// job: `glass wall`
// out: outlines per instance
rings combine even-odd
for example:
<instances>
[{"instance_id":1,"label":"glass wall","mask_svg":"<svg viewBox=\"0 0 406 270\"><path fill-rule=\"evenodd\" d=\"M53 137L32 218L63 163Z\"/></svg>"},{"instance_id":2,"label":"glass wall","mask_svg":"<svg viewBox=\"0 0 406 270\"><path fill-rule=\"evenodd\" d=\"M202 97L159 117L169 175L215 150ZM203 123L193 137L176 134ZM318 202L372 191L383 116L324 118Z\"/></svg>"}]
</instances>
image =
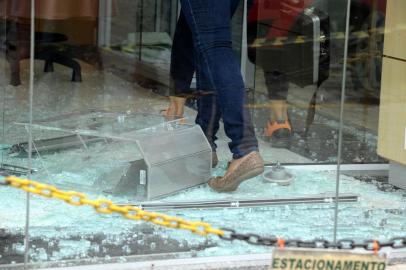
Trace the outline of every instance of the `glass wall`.
<instances>
[{"instance_id":1,"label":"glass wall","mask_svg":"<svg viewBox=\"0 0 406 270\"><path fill-rule=\"evenodd\" d=\"M303 197L310 198L324 196L334 196L338 186L337 162L339 158L340 138L340 124L341 94L343 90L343 72L345 61L345 48L347 1L254 1L248 10L247 29L248 58L255 67L255 95L254 102L250 103L262 154L266 163L270 165L270 172L263 175L265 186L261 189L271 198L279 197L292 198ZM289 238L303 238L303 234L311 238L320 238L335 242L337 236L336 209L334 205L315 204L311 206L293 207L288 205L288 212L285 208L272 217L271 232ZM358 194L353 192L341 192L339 200L348 195L357 201ZM280 165L286 169L285 175L280 179Z\"/></svg>"},{"instance_id":2,"label":"glass wall","mask_svg":"<svg viewBox=\"0 0 406 270\"><path fill-rule=\"evenodd\" d=\"M17 6L13 1L0 1L0 64L1 126L0 130L1 134L1 175L5 175L12 174L21 176L25 176L29 175L29 161L27 157L18 160L9 155L9 149L15 144L19 142L27 142L28 138L27 133L24 127L14 125L15 122L27 122L29 118L30 112L29 91L28 82L30 74L29 70L30 46L30 6L28 1L21 6ZM20 262L24 262L25 247L24 242L26 233L27 209L27 195L20 192L16 192L11 188L2 186L1 191L1 199L0 236L1 240L0 249L0 265ZM28 12L20 13L23 9Z\"/></svg>"},{"instance_id":3,"label":"glass wall","mask_svg":"<svg viewBox=\"0 0 406 270\"><path fill-rule=\"evenodd\" d=\"M369 239L376 239L382 241L398 237L404 233L406 222L404 213L405 207L405 183L404 179L405 129L404 83L401 74L405 72L404 58L398 45L405 33L401 28L405 21L400 15L406 8L404 1L394 1L376 0L374 1L353 1L351 8L350 26L351 31L349 39L346 77L346 86L342 102L343 106L342 131L342 176L340 180L340 192L355 192L360 194L361 202L355 205L341 205L338 220L338 238L350 238L358 240ZM393 251L389 257L395 257L398 251ZM354 164L352 169L344 164ZM363 228L355 231L354 228ZM394 242L399 246L399 241Z\"/></svg>"},{"instance_id":4,"label":"glass wall","mask_svg":"<svg viewBox=\"0 0 406 270\"><path fill-rule=\"evenodd\" d=\"M406 59L398 45L403 35L401 9L406 10L402 1L361 0L341 1L303 0L262 0L234 1L222 11L206 10L198 25L207 27L227 17L231 32L208 44L192 39L193 21L199 20L199 12L188 14L177 0L72 0L54 5L52 0L36 0L34 26L30 22L31 0L12 1L0 0L0 79L2 122L2 173L31 179L72 193L59 193L49 186L42 186L41 196L30 195L28 203L24 191L0 185L0 241L0 263L4 265L25 263L44 266L141 261L157 259L269 253L272 248L238 241L224 241L215 235L199 236L179 224L179 218L209 223L216 228L228 228L239 232L273 238L334 241L345 238L386 240L401 235L405 228L404 143L402 59ZM234 125L244 111L241 147L251 145L243 155L236 154ZM161 217L141 214L134 207L175 217L166 228L147 221L163 224ZM223 113L214 146L215 119L206 117L218 109ZM35 30L35 61L29 62L30 29ZM256 138L260 154L244 162L252 153ZM221 50L212 58L206 55L214 48ZM264 160L265 168L263 174L259 156ZM202 31L205 41L213 37ZM210 66L212 60L227 59ZM249 125L247 114L252 120L252 130ZM187 85L179 84L179 76ZM241 112L235 110L241 102Z\"/></svg>"},{"instance_id":5,"label":"glass wall","mask_svg":"<svg viewBox=\"0 0 406 270\"><path fill-rule=\"evenodd\" d=\"M342 67L343 61L346 3L340 3L324 1L301 1L297 3L265 1L258 1L258 6L251 8L248 21L249 33L248 43L251 45L249 51L250 60L256 64L256 105L260 107L256 112L255 122L264 141L264 148L277 148L269 152L268 162L313 163L325 163L334 164L337 160L338 125L334 125L333 121L319 114L319 107L327 107L331 114L336 116L335 122L339 122L340 96L342 77Z\"/></svg>"}]
</instances>

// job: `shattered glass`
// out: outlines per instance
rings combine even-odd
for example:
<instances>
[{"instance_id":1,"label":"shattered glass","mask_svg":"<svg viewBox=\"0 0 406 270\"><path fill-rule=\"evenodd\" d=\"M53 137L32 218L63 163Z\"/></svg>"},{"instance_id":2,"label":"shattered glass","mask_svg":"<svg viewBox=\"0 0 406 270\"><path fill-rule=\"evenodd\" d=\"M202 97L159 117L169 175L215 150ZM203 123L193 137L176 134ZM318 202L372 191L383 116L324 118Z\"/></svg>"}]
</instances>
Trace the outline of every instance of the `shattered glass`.
<instances>
[{"instance_id":1,"label":"shattered glass","mask_svg":"<svg viewBox=\"0 0 406 270\"><path fill-rule=\"evenodd\" d=\"M89 207L73 207L57 200L47 200L33 196L31 202L31 222L30 232L33 245L29 257L34 261L48 261L97 258L112 262L115 257L145 254L179 253L179 256L211 256L269 252L269 248L249 245L238 241L231 243L220 240L216 236L202 237L194 235L187 231L168 229L144 223L124 219L118 215L99 215ZM332 239L332 231L334 223L334 203L321 204L285 205L279 206L242 208L218 209L171 210L164 213L191 220L200 220L211 223L213 226L231 228L243 233L254 233L265 236L278 236L286 238L304 238L308 240L319 238ZM339 211L338 238L367 239L386 239L401 235L406 229L406 193L387 185L380 179L358 179L343 174L341 182L341 193L350 193L359 195L359 201L352 203L341 203ZM282 186L264 181L261 177L257 177L242 184L238 190L230 194L214 193L206 184L165 197L165 201L206 200L276 198L286 198L307 195L326 194L335 192L335 172L290 170L295 179L290 186ZM1 247L3 255L0 259L2 263L21 262L23 240L22 236L25 213L24 192L6 187L0 207L2 234L7 239ZM80 175L61 174L49 182L56 184L60 181L73 181L78 184L91 183L92 179L87 172ZM134 203L133 197L106 195L102 196L120 204ZM212 173L216 175L224 173L226 164L223 163ZM100 197L100 193L89 190L88 195L94 199ZM67 161L70 155L65 155ZM11 207L14 211L8 211Z\"/></svg>"}]
</instances>

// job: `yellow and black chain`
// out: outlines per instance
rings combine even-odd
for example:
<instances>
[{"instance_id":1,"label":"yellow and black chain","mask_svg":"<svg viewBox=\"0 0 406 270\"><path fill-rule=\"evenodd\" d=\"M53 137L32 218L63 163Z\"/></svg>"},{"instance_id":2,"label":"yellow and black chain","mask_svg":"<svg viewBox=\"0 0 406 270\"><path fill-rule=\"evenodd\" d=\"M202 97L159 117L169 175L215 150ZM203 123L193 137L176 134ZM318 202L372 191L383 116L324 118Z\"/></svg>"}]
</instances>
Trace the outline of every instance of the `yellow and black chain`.
<instances>
[{"instance_id":1,"label":"yellow and black chain","mask_svg":"<svg viewBox=\"0 0 406 270\"><path fill-rule=\"evenodd\" d=\"M183 229L202 236L212 235L216 235L220 238L227 241L240 240L254 245L271 246L286 247L338 249L350 249L361 248L375 252L384 247L399 248L406 248L406 237L397 237L385 242L381 242L373 240L367 240L362 243L358 243L353 240L341 240L334 242L322 239L318 239L310 241L304 241L297 239L293 239L285 240L281 238L273 237L264 237L254 234L242 234L230 229L224 229L213 228L209 223L198 221L188 221L181 218L153 212L149 212L134 206L121 206L114 204L111 200L101 199L91 200L85 194L73 191L63 191L53 186L27 179L23 179L15 176L5 176L0 179L0 185L6 185L21 189L27 192L47 198L53 198L61 200L73 206L81 206L85 205L92 206L98 213L105 214L111 214L116 213L121 215L125 218L133 220L141 220L165 227L175 229Z\"/></svg>"},{"instance_id":2,"label":"yellow and black chain","mask_svg":"<svg viewBox=\"0 0 406 270\"><path fill-rule=\"evenodd\" d=\"M358 248L362 248L369 251L377 251L385 247L389 247L395 249L406 248L406 237L399 237L393 238L388 241L366 240L362 242L357 242L350 239L344 239L334 242L323 239L318 239L306 241L299 239L283 239L276 237L264 237L254 234L244 234L236 233L235 230L223 228L225 235L219 237L222 239L229 241L237 239L255 245L269 246L288 247L308 248L327 249L342 249L349 250Z\"/></svg>"},{"instance_id":3,"label":"yellow and black chain","mask_svg":"<svg viewBox=\"0 0 406 270\"><path fill-rule=\"evenodd\" d=\"M81 206L85 205L92 206L98 213L105 214L110 214L117 213L128 219L135 220L141 220L169 228L190 230L193 233L203 236L214 234L218 236L222 236L225 234L222 230L213 228L210 224L198 221L192 222L177 217L173 217L163 214L145 211L140 208L133 206L121 206L114 204L111 200L103 199L90 200L85 194L73 191L62 191L53 186L33 181L28 179L24 179L13 176L5 176L3 180L3 184L18 188L30 193L35 194L47 198L53 198L61 200L73 206Z\"/></svg>"}]
</instances>

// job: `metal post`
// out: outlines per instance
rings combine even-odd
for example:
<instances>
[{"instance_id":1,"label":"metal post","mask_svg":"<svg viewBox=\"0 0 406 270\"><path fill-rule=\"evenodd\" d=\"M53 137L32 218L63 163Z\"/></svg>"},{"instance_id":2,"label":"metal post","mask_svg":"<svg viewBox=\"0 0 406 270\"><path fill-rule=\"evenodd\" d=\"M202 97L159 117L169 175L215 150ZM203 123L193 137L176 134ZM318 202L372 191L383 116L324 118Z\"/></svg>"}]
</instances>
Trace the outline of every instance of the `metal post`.
<instances>
[{"instance_id":1,"label":"metal post","mask_svg":"<svg viewBox=\"0 0 406 270\"><path fill-rule=\"evenodd\" d=\"M358 202L358 195L352 194L342 194L337 198L335 198L334 194L330 195L321 194L323 195L317 195L297 197L269 199L237 200L218 200L196 201L171 202L169 201L141 202L137 203L137 202L119 205L125 206L129 205L132 206L136 206L142 209L150 211L163 211L185 209L212 209L218 208L222 209L226 208L235 209L245 208L264 207L292 205L319 204L329 204L333 205L333 201L337 200L342 203L353 203Z\"/></svg>"},{"instance_id":2,"label":"metal post","mask_svg":"<svg viewBox=\"0 0 406 270\"><path fill-rule=\"evenodd\" d=\"M99 3L99 12L98 33L98 44L99 46L110 47L111 45L111 29L112 7L112 1L110 0L101 0Z\"/></svg>"},{"instance_id":3,"label":"metal post","mask_svg":"<svg viewBox=\"0 0 406 270\"><path fill-rule=\"evenodd\" d=\"M6 105L5 107L6 98L5 85L3 85L2 87L1 85L2 93L2 109L3 107L2 114L2 127L3 125L2 132L2 136L4 142L5 136L5 129L6 131L5 124L5 111ZM0 75L0 80L6 80L5 71L7 70L6 67L6 62L5 60L3 65L1 65L2 75ZM6 41L7 39L7 34L8 24L6 21L6 19L4 19L4 37ZM9 3L6 1L4 1L4 4L5 10L8 10L7 4ZM6 54L5 51L7 50L4 50L4 55L2 51L0 54L0 55L4 56L4 60L6 58ZM2 153L2 158L1 163L3 166L4 158L4 153ZM3 77L4 75L4 79Z\"/></svg>"},{"instance_id":4,"label":"metal post","mask_svg":"<svg viewBox=\"0 0 406 270\"><path fill-rule=\"evenodd\" d=\"M241 57L241 71L246 88L253 89L255 89L255 78L256 66L248 60L248 44L247 37L248 33L247 28L247 20L249 10L248 9L248 0L244 0L244 6L242 28L242 34ZM255 95L255 93L252 94Z\"/></svg>"},{"instance_id":5,"label":"metal post","mask_svg":"<svg viewBox=\"0 0 406 270\"><path fill-rule=\"evenodd\" d=\"M141 61L142 61L142 52L143 32L142 34L143 28L143 19L144 5L144 1L142 0L140 0L140 6L141 4L140 12L140 16L139 33L139 49L138 60Z\"/></svg>"},{"instance_id":6,"label":"metal post","mask_svg":"<svg viewBox=\"0 0 406 270\"><path fill-rule=\"evenodd\" d=\"M35 0L31 0L31 4L30 35L30 48L29 79L29 124L30 124L28 132L29 138L29 142L28 146L29 150L28 157L28 167L29 169L28 178L31 178L32 162L32 138L33 106L33 101L34 79L34 72L35 36ZM27 268L29 257L29 245L30 207L30 195L31 194L27 193L26 198L26 214L25 231L24 244L25 248L24 253L24 267Z\"/></svg>"},{"instance_id":7,"label":"metal post","mask_svg":"<svg viewBox=\"0 0 406 270\"><path fill-rule=\"evenodd\" d=\"M161 30L161 22L162 4L162 0L156 0L155 7L155 32L160 32Z\"/></svg>"},{"instance_id":8,"label":"metal post","mask_svg":"<svg viewBox=\"0 0 406 270\"><path fill-rule=\"evenodd\" d=\"M179 7L178 0L171 0L170 7L170 35L173 39L176 28L177 20L180 13L180 9Z\"/></svg>"},{"instance_id":9,"label":"metal post","mask_svg":"<svg viewBox=\"0 0 406 270\"><path fill-rule=\"evenodd\" d=\"M346 78L347 63L348 49L349 30L350 12L350 8L351 0L347 0L347 11L346 16L345 35L343 65L342 73L343 71L342 80L341 96L340 113L339 130L338 145L337 164L336 187L335 213L333 238L335 243L337 240L338 212L338 208L339 202L338 203L340 185L339 184L340 180L340 176L342 149L343 133L344 111L345 100Z\"/></svg>"},{"instance_id":10,"label":"metal post","mask_svg":"<svg viewBox=\"0 0 406 270\"><path fill-rule=\"evenodd\" d=\"M111 45L111 27L112 9L112 0L106 0L106 5L105 24L105 32L106 30L105 37L105 41L104 39L105 44L104 45L109 48Z\"/></svg>"},{"instance_id":11,"label":"metal post","mask_svg":"<svg viewBox=\"0 0 406 270\"><path fill-rule=\"evenodd\" d=\"M246 81L246 75L247 55L247 23L246 25L247 17L247 0L243 0L243 10L242 29L241 49L241 56L240 54L241 59L240 64L241 62L240 68L241 72L244 82Z\"/></svg>"},{"instance_id":12,"label":"metal post","mask_svg":"<svg viewBox=\"0 0 406 270\"><path fill-rule=\"evenodd\" d=\"M99 9L98 29L98 46L104 46L105 42L105 22L103 18L104 18L105 14L104 12L106 8L106 0L100 0L99 3Z\"/></svg>"}]
</instances>

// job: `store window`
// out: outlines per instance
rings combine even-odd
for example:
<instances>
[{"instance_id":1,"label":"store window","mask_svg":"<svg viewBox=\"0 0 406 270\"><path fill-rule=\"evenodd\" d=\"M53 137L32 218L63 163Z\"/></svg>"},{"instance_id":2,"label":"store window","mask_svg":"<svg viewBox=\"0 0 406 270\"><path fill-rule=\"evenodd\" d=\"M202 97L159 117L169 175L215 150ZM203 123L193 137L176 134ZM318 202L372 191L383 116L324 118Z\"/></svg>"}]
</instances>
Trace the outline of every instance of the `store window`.
<instances>
[{"instance_id":1,"label":"store window","mask_svg":"<svg viewBox=\"0 0 406 270\"><path fill-rule=\"evenodd\" d=\"M404 151L404 110L402 93L404 88L404 84L394 71L404 72L403 62L405 58L397 53L401 52L395 46L395 36L405 36L400 26L404 23L399 18L399 12L405 9L405 3L401 1L361 1L351 6L356 16L352 15L352 32L350 36L348 50L348 64L345 97L343 104L344 113L342 123L343 162L357 164L356 167L359 171L352 174L357 181L351 183L351 190L355 190L357 185L362 186L364 197L367 207L354 206L347 209L342 209L339 228L343 230L339 237L351 236L359 239L363 237L380 239L391 238L403 233L405 227L405 223L403 210L405 206L404 194L405 190L403 161ZM358 235L354 232L350 234L346 233L344 228L356 224L369 224L367 230L364 235ZM352 213L363 213L363 218L354 223L345 218L351 215L348 210ZM347 176L343 176L340 181L345 189L347 178L351 173L347 171Z\"/></svg>"},{"instance_id":2,"label":"store window","mask_svg":"<svg viewBox=\"0 0 406 270\"><path fill-rule=\"evenodd\" d=\"M26 178L51 186L30 186L44 196L29 194L15 187L0 185L0 269L11 264L42 266L106 263L270 253L271 247L238 241L224 241L214 233L204 236L191 233L194 229L147 213L156 212L182 219L209 223L215 228L251 235L248 242L255 242L256 237L311 240L322 239L335 244L340 239L385 241L397 236L396 246L405 247L405 132L403 87L404 55L401 45L404 35L402 16L406 8L402 0L353 0L349 1L293 0L263 0L231 1L226 8L218 1L206 10L194 13L176 0L72 0L55 4L50 0L0 0L0 82L2 118L2 174ZM210 27L221 21L227 31L217 40L211 41ZM259 151L244 167L233 160L246 157L257 150L256 141ZM213 112L221 111L218 133ZM402 258L400 251L389 250L393 258ZM53 187L75 193L58 193ZM244 128L233 128L239 120Z\"/></svg>"}]
</instances>

